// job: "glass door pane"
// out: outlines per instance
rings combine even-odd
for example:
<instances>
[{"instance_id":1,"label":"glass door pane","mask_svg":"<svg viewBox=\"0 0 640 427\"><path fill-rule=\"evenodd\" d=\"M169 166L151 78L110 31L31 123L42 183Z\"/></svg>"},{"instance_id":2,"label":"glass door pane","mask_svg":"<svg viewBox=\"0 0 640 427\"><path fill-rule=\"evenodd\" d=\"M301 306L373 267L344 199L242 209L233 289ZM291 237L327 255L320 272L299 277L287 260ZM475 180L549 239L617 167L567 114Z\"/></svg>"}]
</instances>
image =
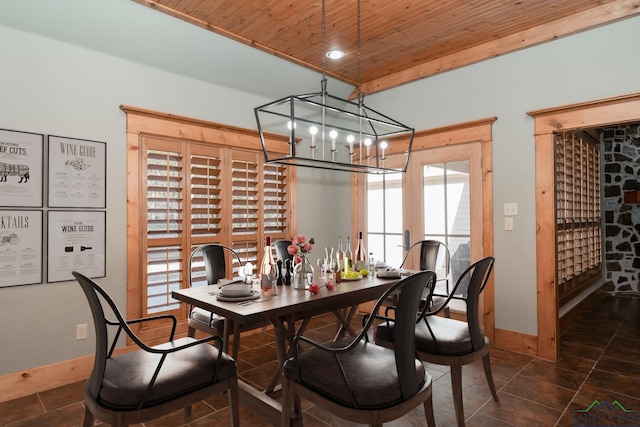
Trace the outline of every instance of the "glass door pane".
<instances>
[{"instance_id":1,"label":"glass door pane","mask_svg":"<svg viewBox=\"0 0 640 427\"><path fill-rule=\"evenodd\" d=\"M369 254L373 254L375 260L385 261L390 266L399 266L402 260L403 252L397 249L402 247L403 219L403 173L380 174L366 174L367 200L367 246ZM402 155L398 158L402 161ZM389 156L389 161L393 159Z\"/></svg>"},{"instance_id":2,"label":"glass door pane","mask_svg":"<svg viewBox=\"0 0 640 427\"><path fill-rule=\"evenodd\" d=\"M441 241L448 246L451 256L451 267L452 279L454 283L462 272L470 265L471 258L470 253L471 233L470 210L471 203L470 199L469 160L455 161L423 165L423 185L424 239L432 239Z\"/></svg>"}]
</instances>

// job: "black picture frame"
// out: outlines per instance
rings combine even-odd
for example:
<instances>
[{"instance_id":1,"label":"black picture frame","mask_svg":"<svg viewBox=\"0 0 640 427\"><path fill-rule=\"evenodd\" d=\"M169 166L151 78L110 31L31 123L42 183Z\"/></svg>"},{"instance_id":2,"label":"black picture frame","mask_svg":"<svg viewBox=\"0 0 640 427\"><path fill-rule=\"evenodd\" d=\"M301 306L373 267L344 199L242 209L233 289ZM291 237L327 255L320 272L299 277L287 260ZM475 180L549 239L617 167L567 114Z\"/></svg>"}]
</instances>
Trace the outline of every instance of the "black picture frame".
<instances>
[{"instance_id":1,"label":"black picture frame","mask_svg":"<svg viewBox=\"0 0 640 427\"><path fill-rule=\"evenodd\" d=\"M89 209L93 208L106 209L107 147L105 142L59 136L48 135L48 206L52 208L72 208Z\"/></svg>"},{"instance_id":2,"label":"black picture frame","mask_svg":"<svg viewBox=\"0 0 640 427\"><path fill-rule=\"evenodd\" d=\"M42 134L4 129L0 129L0 207L33 208L43 208L43 173L44 161L43 157L44 135Z\"/></svg>"},{"instance_id":3,"label":"black picture frame","mask_svg":"<svg viewBox=\"0 0 640 427\"><path fill-rule=\"evenodd\" d=\"M0 211L0 278L0 288L43 283L43 212L39 210L4 210Z\"/></svg>"},{"instance_id":4,"label":"black picture frame","mask_svg":"<svg viewBox=\"0 0 640 427\"><path fill-rule=\"evenodd\" d=\"M47 283L75 280L71 271L77 271L90 278L100 278L106 276L106 211L76 211L48 210L47 215Z\"/></svg>"}]
</instances>

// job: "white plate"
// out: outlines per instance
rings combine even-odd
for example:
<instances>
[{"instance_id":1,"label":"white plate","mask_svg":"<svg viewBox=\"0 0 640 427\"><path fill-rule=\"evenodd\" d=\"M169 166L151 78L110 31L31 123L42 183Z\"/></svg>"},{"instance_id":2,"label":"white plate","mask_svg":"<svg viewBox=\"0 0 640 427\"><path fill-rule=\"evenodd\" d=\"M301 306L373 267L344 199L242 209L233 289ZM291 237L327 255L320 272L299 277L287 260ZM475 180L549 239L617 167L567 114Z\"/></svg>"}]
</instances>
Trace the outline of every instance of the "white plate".
<instances>
[{"instance_id":1,"label":"white plate","mask_svg":"<svg viewBox=\"0 0 640 427\"><path fill-rule=\"evenodd\" d=\"M251 295L251 288L248 284L240 283L238 284L232 284L224 285L220 290L220 295L227 297L240 297L247 296Z\"/></svg>"}]
</instances>

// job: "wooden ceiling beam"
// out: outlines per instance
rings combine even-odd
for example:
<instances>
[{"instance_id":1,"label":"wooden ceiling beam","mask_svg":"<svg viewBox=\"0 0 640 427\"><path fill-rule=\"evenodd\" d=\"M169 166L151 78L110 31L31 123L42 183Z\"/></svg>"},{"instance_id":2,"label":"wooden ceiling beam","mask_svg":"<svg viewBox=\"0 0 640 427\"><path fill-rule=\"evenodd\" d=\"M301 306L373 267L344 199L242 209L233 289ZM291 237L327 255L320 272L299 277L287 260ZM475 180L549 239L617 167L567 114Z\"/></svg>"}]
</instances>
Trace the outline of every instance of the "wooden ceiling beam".
<instances>
[{"instance_id":1,"label":"wooden ceiling beam","mask_svg":"<svg viewBox=\"0 0 640 427\"><path fill-rule=\"evenodd\" d=\"M402 71L390 74L381 78L362 83L361 90L364 94L372 94L458 68L549 41L553 40L617 21L635 16L640 14L640 2L636 0L619 0L586 11L539 26L440 58L419 64ZM349 98L356 99L358 94L358 88L355 88Z\"/></svg>"}]
</instances>

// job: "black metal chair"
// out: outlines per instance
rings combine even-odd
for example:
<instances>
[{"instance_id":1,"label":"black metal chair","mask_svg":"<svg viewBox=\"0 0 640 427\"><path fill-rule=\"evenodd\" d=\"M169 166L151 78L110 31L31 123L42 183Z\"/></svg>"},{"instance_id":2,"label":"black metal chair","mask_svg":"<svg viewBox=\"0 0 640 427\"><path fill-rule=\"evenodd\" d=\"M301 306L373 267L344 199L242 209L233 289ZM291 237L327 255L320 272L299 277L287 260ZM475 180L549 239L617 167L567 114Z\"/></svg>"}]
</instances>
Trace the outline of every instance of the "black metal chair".
<instances>
[{"instance_id":1,"label":"black metal chair","mask_svg":"<svg viewBox=\"0 0 640 427\"><path fill-rule=\"evenodd\" d=\"M85 384L84 402L86 407L83 427L92 427L96 418L117 427L145 422L184 408L185 412L185 423L190 422L191 406L215 393L226 392L229 398L232 426L239 426L237 371L235 360L222 352L222 339L217 335L198 340L189 337L174 339L177 322L173 315L163 315L126 321L112 299L97 283L77 272L72 273L84 291L92 312L96 336L96 349L93 369ZM156 321L161 319L173 321L169 340L165 343L151 347L142 342L131 329L129 325L145 322ZM137 350L114 355L117 341L123 331L137 346ZM105 313L105 307L109 310L109 316L114 315L116 320L110 320ZM110 343L109 329L116 329Z\"/></svg>"},{"instance_id":2,"label":"black metal chair","mask_svg":"<svg viewBox=\"0 0 640 427\"><path fill-rule=\"evenodd\" d=\"M262 327L264 337L264 328L268 325L268 321L263 321L241 325L204 309L197 307L190 307L188 322L188 337L195 337L195 331L199 330L211 335L222 335L224 342L224 350L228 351L230 330L233 335L233 347L230 353L236 360L238 355L241 332L252 330ZM205 272L207 285L216 285L220 279L233 276L231 267L227 272L227 257L232 260L237 261L239 270L244 267L239 256L232 248L219 244L206 244L193 249L189 259L189 284L193 287L194 273L196 273L195 260L201 257ZM225 321L230 323L225 330Z\"/></svg>"},{"instance_id":3,"label":"black metal chair","mask_svg":"<svg viewBox=\"0 0 640 427\"><path fill-rule=\"evenodd\" d=\"M287 259L293 260L293 255L289 254L287 248L292 244L292 240L286 240L280 239L282 240L277 240L273 242L276 252L277 259L282 260L283 262Z\"/></svg>"},{"instance_id":4,"label":"black metal chair","mask_svg":"<svg viewBox=\"0 0 640 427\"><path fill-rule=\"evenodd\" d=\"M421 360L431 363L450 366L453 396L457 422L460 427L465 425L462 395L462 366L482 358L486 379L495 402L499 401L491 373L490 354L490 344L481 327L480 296L490 276L494 263L494 257L486 257L474 263L466 269L458 279L444 304L431 312L428 305L422 312L416 326L415 336L417 353ZM376 329L375 343L389 347L400 345L397 339L397 323L387 317ZM466 306L466 322L439 316L452 299L463 301ZM463 283L468 283L467 293L458 293L457 288Z\"/></svg>"},{"instance_id":5,"label":"black metal chair","mask_svg":"<svg viewBox=\"0 0 640 427\"><path fill-rule=\"evenodd\" d=\"M409 248L399 268L403 269L410 260L414 248L420 247L419 268L420 271L429 270L435 271L438 277L437 282L444 283L445 289L444 293L440 292L437 288L431 296L431 302L433 307L438 307L444 303L450 291L450 253L448 247L440 241L436 240L424 240L413 243ZM384 315L388 315L389 310L396 304L395 296L392 295L386 303L387 307ZM444 315L450 318L450 307L444 307ZM427 296L426 293L421 299L424 305Z\"/></svg>"},{"instance_id":6,"label":"black metal chair","mask_svg":"<svg viewBox=\"0 0 640 427\"><path fill-rule=\"evenodd\" d=\"M347 340L323 345L299 335L293 339L293 356L284 363L282 382L283 397L282 426L288 426L293 408L297 417L301 415L300 396L344 419L354 422L380 426L385 422L397 419L422 404L424 408L428 425L435 426L432 401L431 379L422 362L415 357L415 327L420 297L425 287L431 288L435 286L436 274L431 271L425 271L401 280L386 292L376 303L376 312L391 293L400 293L396 310L396 339L398 344L391 350L366 341L367 333L372 324L373 316L369 319L362 331L351 341ZM313 347L302 352L299 347L303 345Z\"/></svg>"}]
</instances>

